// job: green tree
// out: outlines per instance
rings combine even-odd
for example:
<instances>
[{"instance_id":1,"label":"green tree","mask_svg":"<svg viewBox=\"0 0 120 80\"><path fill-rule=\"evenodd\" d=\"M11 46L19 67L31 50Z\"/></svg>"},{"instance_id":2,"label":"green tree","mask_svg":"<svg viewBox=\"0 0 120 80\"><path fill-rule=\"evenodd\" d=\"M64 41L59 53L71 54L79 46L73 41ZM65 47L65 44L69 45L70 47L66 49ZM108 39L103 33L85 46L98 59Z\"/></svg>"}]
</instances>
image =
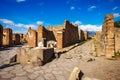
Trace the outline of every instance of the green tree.
<instances>
[{"instance_id":1,"label":"green tree","mask_svg":"<svg viewBox=\"0 0 120 80\"><path fill-rule=\"evenodd\" d=\"M118 22L117 20L114 24L115 27L120 28L120 19Z\"/></svg>"}]
</instances>

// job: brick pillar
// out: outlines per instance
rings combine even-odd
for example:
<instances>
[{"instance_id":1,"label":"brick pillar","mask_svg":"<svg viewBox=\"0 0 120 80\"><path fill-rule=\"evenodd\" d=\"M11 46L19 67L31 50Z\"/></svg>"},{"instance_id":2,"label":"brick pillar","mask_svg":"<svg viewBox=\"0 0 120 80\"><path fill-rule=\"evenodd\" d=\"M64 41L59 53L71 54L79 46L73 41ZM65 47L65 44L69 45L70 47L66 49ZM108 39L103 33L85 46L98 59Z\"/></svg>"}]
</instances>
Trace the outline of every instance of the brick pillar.
<instances>
[{"instance_id":1,"label":"brick pillar","mask_svg":"<svg viewBox=\"0 0 120 80\"><path fill-rule=\"evenodd\" d=\"M37 32L36 31L31 29L30 27L28 30L28 46L32 47L36 47L37 45Z\"/></svg>"},{"instance_id":2,"label":"brick pillar","mask_svg":"<svg viewBox=\"0 0 120 80\"><path fill-rule=\"evenodd\" d=\"M86 31L84 31L84 39L87 40L88 38L88 32Z\"/></svg>"},{"instance_id":3,"label":"brick pillar","mask_svg":"<svg viewBox=\"0 0 120 80\"><path fill-rule=\"evenodd\" d=\"M109 14L105 16L104 25L102 28L103 31L102 31L104 35L105 39L104 37L105 41L105 52L106 58L112 58L113 55L114 57L115 47L115 35L114 31L115 33L114 28L114 16L110 14Z\"/></svg>"},{"instance_id":4,"label":"brick pillar","mask_svg":"<svg viewBox=\"0 0 120 80\"><path fill-rule=\"evenodd\" d=\"M63 31L59 31L58 33L57 31L57 48L63 48L64 47L63 40L64 42L63 38L63 34L64 32Z\"/></svg>"},{"instance_id":5,"label":"brick pillar","mask_svg":"<svg viewBox=\"0 0 120 80\"><path fill-rule=\"evenodd\" d=\"M4 29L3 30L3 45L11 46L12 44L12 29L8 28Z\"/></svg>"},{"instance_id":6,"label":"brick pillar","mask_svg":"<svg viewBox=\"0 0 120 80\"><path fill-rule=\"evenodd\" d=\"M44 27L43 26L39 26L37 30L38 36L37 35L38 41L39 43L42 39L43 37L44 39Z\"/></svg>"},{"instance_id":7,"label":"brick pillar","mask_svg":"<svg viewBox=\"0 0 120 80\"><path fill-rule=\"evenodd\" d=\"M0 46L2 46L2 41L3 43L2 39L3 41L3 28L1 24L0 27Z\"/></svg>"}]
</instances>

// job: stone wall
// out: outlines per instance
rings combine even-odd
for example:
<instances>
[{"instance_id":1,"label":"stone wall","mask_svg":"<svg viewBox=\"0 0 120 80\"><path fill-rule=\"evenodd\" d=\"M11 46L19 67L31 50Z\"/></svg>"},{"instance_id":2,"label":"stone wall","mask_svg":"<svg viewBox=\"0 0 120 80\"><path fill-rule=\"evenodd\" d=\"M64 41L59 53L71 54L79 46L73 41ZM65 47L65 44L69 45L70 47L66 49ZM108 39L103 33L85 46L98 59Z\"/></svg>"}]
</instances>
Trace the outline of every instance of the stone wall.
<instances>
[{"instance_id":1,"label":"stone wall","mask_svg":"<svg viewBox=\"0 0 120 80\"><path fill-rule=\"evenodd\" d=\"M114 23L114 19L113 15L109 14L105 16L104 23L102 27L102 32L101 33L97 33L95 37L95 41L98 43L94 44L97 46L95 46L97 54L102 55L100 54L104 54L106 57L107 58L111 58L116 55L114 55L115 51L115 38Z\"/></svg>"},{"instance_id":2,"label":"stone wall","mask_svg":"<svg viewBox=\"0 0 120 80\"><path fill-rule=\"evenodd\" d=\"M21 44L20 43L20 35L18 34L13 34L12 38L14 46L15 45Z\"/></svg>"},{"instance_id":3,"label":"stone wall","mask_svg":"<svg viewBox=\"0 0 120 80\"><path fill-rule=\"evenodd\" d=\"M63 47L65 47L75 43L79 42L78 28L78 25L74 25L69 22L70 21L65 21L63 27L64 27L63 32L64 33L63 36Z\"/></svg>"},{"instance_id":4,"label":"stone wall","mask_svg":"<svg viewBox=\"0 0 120 80\"><path fill-rule=\"evenodd\" d=\"M82 41L83 41L88 39L88 32L87 31L79 30L78 35L79 33L79 40Z\"/></svg>"},{"instance_id":5,"label":"stone wall","mask_svg":"<svg viewBox=\"0 0 120 80\"><path fill-rule=\"evenodd\" d=\"M79 39L80 41L84 41L85 40L84 31L83 30L79 30L78 35L79 33Z\"/></svg>"},{"instance_id":6,"label":"stone wall","mask_svg":"<svg viewBox=\"0 0 120 80\"><path fill-rule=\"evenodd\" d=\"M120 52L120 28L116 28L115 31L115 52Z\"/></svg>"},{"instance_id":7,"label":"stone wall","mask_svg":"<svg viewBox=\"0 0 120 80\"><path fill-rule=\"evenodd\" d=\"M12 29L8 28L4 29L3 30L3 45L11 46L12 44Z\"/></svg>"},{"instance_id":8,"label":"stone wall","mask_svg":"<svg viewBox=\"0 0 120 80\"><path fill-rule=\"evenodd\" d=\"M39 66L44 64L50 61L54 56L54 49L52 48L44 48L46 47L42 48L36 47L37 48L24 47L22 48L18 48L17 51L17 62L23 64L24 65L28 65L29 64L30 65Z\"/></svg>"},{"instance_id":9,"label":"stone wall","mask_svg":"<svg viewBox=\"0 0 120 80\"><path fill-rule=\"evenodd\" d=\"M42 26L39 26L37 30L38 34L38 42L43 38L45 38L48 43L46 44L49 45L49 42L52 42L51 44L54 46L57 46L57 48L62 48L78 42L79 42L78 27L77 25L74 25L69 22L70 21L65 21L63 25L57 26L51 26L46 29ZM53 42L54 41L54 44Z\"/></svg>"},{"instance_id":10,"label":"stone wall","mask_svg":"<svg viewBox=\"0 0 120 80\"><path fill-rule=\"evenodd\" d=\"M0 27L0 46L2 46L2 41L3 43L2 39L3 41L3 28L1 24Z\"/></svg>"},{"instance_id":11,"label":"stone wall","mask_svg":"<svg viewBox=\"0 0 120 80\"><path fill-rule=\"evenodd\" d=\"M88 32L86 31L84 31L84 40L87 40L88 38Z\"/></svg>"},{"instance_id":12,"label":"stone wall","mask_svg":"<svg viewBox=\"0 0 120 80\"><path fill-rule=\"evenodd\" d=\"M45 28L43 27L45 26L39 26L37 30L38 36L37 35L38 39L38 44L42 39L46 40L44 42L44 47L48 46L47 45L47 41L54 40L52 41L56 41L55 37L52 31L50 31Z\"/></svg>"},{"instance_id":13,"label":"stone wall","mask_svg":"<svg viewBox=\"0 0 120 80\"><path fill-rule=\"evenodd\" d=\"M31 47L36 47L37 45L37 32L36 31L31 29L30 27L28 30L28 41L27 39L28 43L28 46Z\"/></svg>"},{"instance_id":14,"label":"stone wall","mask_svg":"<svg viewBox=\"0 0 120 80\"><path fill-rule=\"evenodd\" d=\"M105 54L107 58L112 58L110 57L114 56L115 50L115 36L114 31L115 33L114 28L114 16L110 14L109 14L105 16L104 24L102 28L105 30L102 30L103 35L106 35L104 36L105 42Z\"/></svg>"},{"instance_id":15,"label":"stone wall","mask_svg":"<svg viewBox=\"0 0 120 80\"><path fill-rule=\"evenodd\" d=\"M40 41L44 39L44 47L49 46L47 47L51 46L59 48L62 48L76 43L80 41L80 39L78 31L78 25L74 24L76 25L71 24L69 21L65 21L63 25L55 26L51 26L47 28L44 28L44 26L40 25L37 30L37 35L38 33L37 38L37 44L39 44L42 42ZM85 40L89 37L88 36L87 32L83 32L83 31L79 34L81 34L81 40ZM27 35L30 36L30 34ZM28 44L30 44L29 41Z\"/></svg>"}]
</instances>

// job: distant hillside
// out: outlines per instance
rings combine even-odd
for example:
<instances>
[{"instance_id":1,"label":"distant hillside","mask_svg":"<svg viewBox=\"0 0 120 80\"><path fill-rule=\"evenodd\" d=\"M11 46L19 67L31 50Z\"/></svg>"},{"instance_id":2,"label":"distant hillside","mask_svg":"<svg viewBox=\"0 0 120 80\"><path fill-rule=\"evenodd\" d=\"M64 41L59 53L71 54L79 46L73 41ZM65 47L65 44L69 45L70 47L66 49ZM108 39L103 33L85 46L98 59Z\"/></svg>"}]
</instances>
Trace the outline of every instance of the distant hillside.
<instances>
[{"instance_id":1,"label":"distant hillside","mask_svg":"<svg viewBox=\"0 0 120 80\"><path fill-rule=\"evenodd\" d=\"M88 31L88 36L95 36L93 35L97 32L92 31Z\"/></svg>"},{"instance_id":2,"label":"distant hillside","mask_svg":"<svg viewBox=\"0 0 120 80\"><path fill-rule=\"evenodd\" d=\"M115 27L120 28L120 20L118 21L117 21L114 23Z\"/></svg>"}]
</instances>

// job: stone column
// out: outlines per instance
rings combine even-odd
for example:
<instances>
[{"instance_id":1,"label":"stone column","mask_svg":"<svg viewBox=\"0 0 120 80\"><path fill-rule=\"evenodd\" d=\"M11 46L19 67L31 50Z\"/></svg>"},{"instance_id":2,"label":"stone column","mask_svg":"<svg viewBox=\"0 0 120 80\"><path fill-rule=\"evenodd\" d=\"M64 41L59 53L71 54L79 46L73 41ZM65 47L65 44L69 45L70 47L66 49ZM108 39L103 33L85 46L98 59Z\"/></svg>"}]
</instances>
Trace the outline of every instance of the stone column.
<instances>
[{"instance_id":1,"label":"stone column","mask_svg":"<svg viewBox=\"0 0 120 80\"><path fill-rule=\"evenodd\" d=\"M64 42L63 37L64 32L63 31L59 31L58 33L57 31L57 48L63 48L64 47L63 40Z\"/></svg>"},{"instance_id":2,"label":"stone column","mask_svg":"<svg viewBox=\"0 0 120 80\"><path fill-rule=\"evenodd\" d=\"M86 31L84 31L84 39L87 40L88 38L88 32Z\"/></svg>"},{"instance_id":3,"label":"stone column","mask_svg":"<svg viewBox=\"0 0 120 80\"><path fill-rule=\"evenodd\" d=\"M30 27L28 30L28 41L27 39L28 43L28 46L31 47L36 47L37 45L37 32L36 31L31 29Z\"/></svg>"},{"instance_id":4,"label":"stone column","mask_svg":"<svg viewBox=\"0 0 120 80\"><path fill-rule=\"evenodd\" d=\"M105 16L104 24L102 28L103 31L102 31L104 35L105 43L105 52L106 58L112 58L115 54L114 55L115 51L115 36L114 31L115 33L114 28L114 16L110 14L109 14Z\"/></svg>"}]
</instances>

